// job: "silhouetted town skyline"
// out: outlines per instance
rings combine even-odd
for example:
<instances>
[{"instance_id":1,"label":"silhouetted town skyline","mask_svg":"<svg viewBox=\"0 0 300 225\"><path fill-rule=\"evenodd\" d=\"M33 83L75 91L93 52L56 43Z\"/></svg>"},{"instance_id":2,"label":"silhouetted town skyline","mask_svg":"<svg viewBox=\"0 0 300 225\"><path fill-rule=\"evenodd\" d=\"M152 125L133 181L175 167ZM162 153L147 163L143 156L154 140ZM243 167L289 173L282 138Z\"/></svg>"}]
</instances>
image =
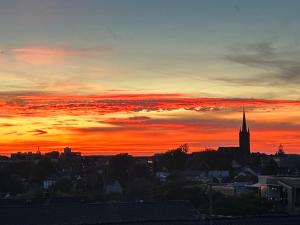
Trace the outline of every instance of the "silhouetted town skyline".
<instances>
[{"instance_id":1,"label":"silhouetted town skyline","mask_svg":"<svg viewBox=\"0 0 300 225\"><path fill-rule=\"evenodd\" d=\"M250 130L247 124L246 113L244 108L243 106L242 116L242 120L241 125L239 131L238 140L239 146L235 147L236 146L220 146L216 149L214 150L220 151L234 151L242 157L246 159L251 153L251 147ZM38 156L42 154L39 150L39 146L38 149L34 154L34 151L22 152L15 152L10 155L12 158L21 157L33 157ZM72 148L70 147L65 147L62 152L62 154L66 155L70 154L73 155L77 155L79 156L83 153L79 152L72 152ZM53 150L48 152L42 153L46 155L49 154L57 154L59 155L61 151L57 150ZM214 149L208 148L206 149L200 150L202 151L208 150L212 150ZM283 145L281 143L278 147L283 149ZM273 151L275 154L278 149ZM103 155L101 154L93 154L96 155ZM200 151L198 150L193 151L195 152ZM129 151L126 153L130 153L130 149ZM143 154L139 156L143 157ZM102 154L104 155L108 155L109 154ZM116 153L116 154L120 154L121 153ZM153 153L156 154L160 154L158 153ZM110 154L110 155L114 155L114 154ZM164 150L167 151L168 149Z\"/></svg>"}]
</instances>

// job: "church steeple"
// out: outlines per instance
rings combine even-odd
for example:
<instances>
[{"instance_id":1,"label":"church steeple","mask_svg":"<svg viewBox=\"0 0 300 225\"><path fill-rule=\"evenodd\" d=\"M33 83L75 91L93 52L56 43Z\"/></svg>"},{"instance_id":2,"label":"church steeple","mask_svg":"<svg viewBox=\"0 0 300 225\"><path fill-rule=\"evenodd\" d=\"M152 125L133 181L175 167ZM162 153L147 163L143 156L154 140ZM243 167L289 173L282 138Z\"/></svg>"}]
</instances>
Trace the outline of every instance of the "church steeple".
<instances>
[{"instance_id":1,"label":"church steeple","mask_svg":"<svg viewBox=\"0 0 300 225\"><path fill-rule=\"evenodd\" d=\"M242 130L240 131L244 132L247 132L247 126L245 113L244 106L243 107L243 115Z\"/></svg>"},{"instance_id":2,"label":"church steeple","mask_svg":"<svg viewBox=\"0 0 300 225\"><path fill-rule=\"evenodd\" d=\"M242 126L239 133L239 143L240 153L244 156L248 156L250 153L250 133L249 128L247 128L246 118L246 114L243 106L243 117Z\"/></svg>"}]
</instances>

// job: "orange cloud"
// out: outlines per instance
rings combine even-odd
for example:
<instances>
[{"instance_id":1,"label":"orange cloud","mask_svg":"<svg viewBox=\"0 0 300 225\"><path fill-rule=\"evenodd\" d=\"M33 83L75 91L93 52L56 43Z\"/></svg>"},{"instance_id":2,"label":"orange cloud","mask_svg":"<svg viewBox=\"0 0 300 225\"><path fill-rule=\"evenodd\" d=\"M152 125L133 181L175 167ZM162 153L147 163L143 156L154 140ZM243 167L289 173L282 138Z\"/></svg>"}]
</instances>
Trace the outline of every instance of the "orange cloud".
<instances>
[{"instance_id":1,"label":"orange cloud","mask_svg":"<svg viewBox=\"0 0 300 225\"><path fill-rule=\"evenodd\" d=\"M181 109L203 112L210 111L216 111L224 109L240 110L241 105L245 105L249 110L252 108L258 108L287 105L294 106L298 106L300 101L286 100L243 99L208 98L191 97L178 94L127 94L105 95L66 95L62 94L33 92L29 93L15 92L2 92L0 95L0 106L3 110L3 115L12 116L37 116L62 115L88 115L92 113L105 114L120 112L161 111L169 111Z\"/></svg>"},{"instance_id":2,"label":"orange cloud","mask_svg":"<svg viewBox=\"0 0 300 225\"><path fill-rule=\"evenodd\" d=\"M40 129L36 129L29 132L35 133L33 134L35 135L41 135L49 133L48 132Z\"/></svg>"},{"instance_id":3,"label":"orange cloud","mask_svg":"<svg viewBox=\"0 0 300 225\"><path fill-rule=\"evenodd\" d=\"M99 55L102 54L109 53L113 50L110 48L66 48L44 47L24 47L22 48L18 48L3 50L3 55L12 55L17 61L24 62L29 64L38 65L43 65L60 63L65 60L71 58L83 56Z\"/></svg>"}]
</instances>

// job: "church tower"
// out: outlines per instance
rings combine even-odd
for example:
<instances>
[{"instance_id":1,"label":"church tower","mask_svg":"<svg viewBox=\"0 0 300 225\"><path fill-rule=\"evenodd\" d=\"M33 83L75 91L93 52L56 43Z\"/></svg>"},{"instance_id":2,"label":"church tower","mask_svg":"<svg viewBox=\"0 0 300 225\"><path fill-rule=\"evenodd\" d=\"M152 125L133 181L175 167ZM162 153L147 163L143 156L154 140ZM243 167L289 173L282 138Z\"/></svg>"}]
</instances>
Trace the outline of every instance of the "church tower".
<instances>
[{"instance_id":1,"label":"church tower","mask_svg":"<svg viewBox=\"0 0 300 225\"><path fill-rule=\"evenodd\" d=\"M247 126L245 112L244 107L243 109L243 118L242 127L240 128L239 137L239 144L240 152L242 156L246 156L250 155L250 132L248 127L247 129Z\"/></svg>"}]
</instances>

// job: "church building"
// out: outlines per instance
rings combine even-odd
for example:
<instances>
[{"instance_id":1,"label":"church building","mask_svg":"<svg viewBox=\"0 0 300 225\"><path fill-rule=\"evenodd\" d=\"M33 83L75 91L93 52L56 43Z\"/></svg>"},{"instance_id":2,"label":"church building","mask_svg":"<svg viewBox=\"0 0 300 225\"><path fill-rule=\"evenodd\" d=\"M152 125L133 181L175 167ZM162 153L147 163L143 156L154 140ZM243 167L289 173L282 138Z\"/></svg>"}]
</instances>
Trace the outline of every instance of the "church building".
<instances>
[{"instance_id":1,"label":"church building","mask_svg":"<svg viewBox=\"0 0 300 225\"><path fill-rule=\"evenodd\" d=\"M251 155L250 154L250 132L249 128L247 128L246 118L244 108L243 110L243 118L242 127L240 128L239 137L239 150L243 156Z\"/></svg>"},{"instance_id":2,"label":"church building","mask_svg":"<svg viewBox=\"0 0 300 225\"><path fill-rule=\"evenodd\" d=\"M250 155L251 150L250 149L250 131L248 127L247 126L245 110L243 108L243 116L242 125L239 132L239 146L237 147L220 147L219 146L218 151L233 151L237 153L244 158L245 158Z\"/></svg>"}]
</instances>

